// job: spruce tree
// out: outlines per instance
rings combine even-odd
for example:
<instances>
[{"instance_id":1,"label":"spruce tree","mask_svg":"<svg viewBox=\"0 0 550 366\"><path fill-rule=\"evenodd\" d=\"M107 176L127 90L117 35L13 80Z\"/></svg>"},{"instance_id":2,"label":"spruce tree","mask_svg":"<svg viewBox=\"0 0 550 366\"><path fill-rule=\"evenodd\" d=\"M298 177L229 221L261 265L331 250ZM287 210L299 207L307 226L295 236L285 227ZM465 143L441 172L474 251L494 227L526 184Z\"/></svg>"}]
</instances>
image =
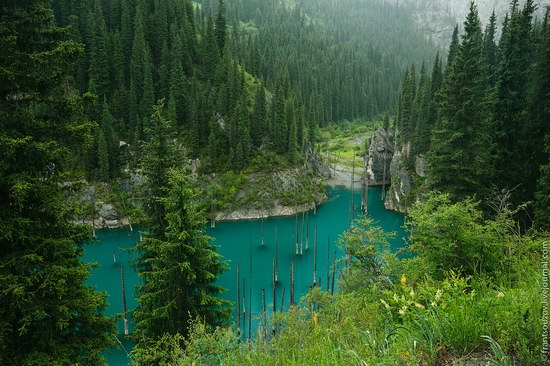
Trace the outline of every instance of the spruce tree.
<instances>
[{"instance_id":1,"label":"spruce tree","mask_svg":"<svg viewBox=\"0 0 550 366\"><path fill-rule=\"evenodd\" d=\"M410 155L423 154L428 151L430 144L431 131L430 120L430 104L433 99L431 89L432 88L431 81L424 64L423 65L420 74L420 78L418 92L415 101L415 118L416 122L415 131L415 138L412 145L413 153Z\"/></svg>"},{"instance_id":2,"label":"spruce tree","mask_svg":"<svg viewBox=\"0 0 550 366\"><path fill-rule=\"evenodd\" d=\"M311 114L309 119L308 117L307 123L308 127L307 132L308 142L311 148L313 149L315 148L316 136L316 129L317 127L315 119L314 119Z\"/></svg>"},{"instance_id":3,"label":"spruce tree","mask_svg":"<svg viewBox=\"0 0 550 366\"><path fill-rule=\"evenodd\" d=\"M263 83L259 84L254 100L254 106L251 121L250 123L251 131L250 130L252 143L254 147L260 147L268 133L267 128L266 117L267 119L266 102L265 89Z\"/></svg>"},{"instance_id":4,"label":"spruce tree","mask_svg":"<svg viewBox=\"0 0 550 366\"><path fill-rule=\"evenodd\" d=\"M532 27L532 20L534 9L533 0L527 0L523 10L518 9L517 1L512 2L510 18L506 34L501 42L501 56L493 114L496 128L496 137L495 166L497 171L496 186L503 188L516 189L515 193L516 203L524 202L532 198L534 192L535 184L531 184L531 188L528 192L525 184L525 170L531 168L523 164L529 160L529 154L533 146L531 134L523 129L529 122L525 114L527 103L529 76L529 65L533 56ZM543 136L539 136L539 145L537 154L542 154ZM536 175L538 167L532 167Z\"/></svg>"},{"instance_id":5,"label":"spruce tree","mask_svg":"<svg viewBox=\"0 0 550 366\"><path fill-rule=\"evenodd\" d=\"M125 82L125 59L123 53L121 36L120 31L113 36L112 42L113 48L112 63L111 67L112 73L111 84L114 89L112 98L111 99L112 112L118 123L114 126L116 130L121 136L125 136L126 130L125 125L128 120L128 93Z\"/></svg>"},{"instance_id":6,"label":"spruce tree","mask_svg":"<svg viewBox=\"0 0 550 366\"><path fill-rule=\"evenodd\" d=\"M157 340L165 334L187 336L190 321L198 318L210 326L223 325L230 315L229 303L218 296L225 290L214 284L218 277L227 267L216 250L211 238L203 233L206 222L204 212L198 207L201 195L191 184L187 172L171 169L167 175L168 189L158 201L165 213L164 219L167 225L161 236L157 235L148 236L136 247L143 255L147 266L140 274L144 281L138 289L137 299L139 304L135 311L136 328L135 332L139 347L147 347L147 340Z\"/></svg>"},{"instance_id":7,"label":"spruce tree","mask_svg":"<svg viewBox=\"0 0 550 366\"><path fill-rule=\"evenodd\" d=\"M249 121L246 97L247 96L243 93L236 106L232 118L230 140L231 141L230 145L233 149L235 153L235 160L233 163L233 167L238 170L244 168L248 163L251 143L250 142Z\"/></svg>"},{"instance_id":8,"label":"spruce tree","mask_svg":"<svg viewBox=\"0 0 550 366\"><path fill-rule=\"evenodd\" d=\"M273 135L271 141L275 151L280 154L286 153L287 149L287 124L286 117L284 93L282 84L278 82L276 89L272 105L272 125Z\"/></svg>"},{"instance_id":9,"label":"spruce tree","mask_svg":"<svg viewBox=\"0 0 550 366\"><path fill-rule=\"evenodd\" d=\"M155 93L153 81L153 72L151 64L148 62L144 64L143 74L144 78L143 81L143 86L142 97L139 106L139 114L144 118L151 115L155 102Z\"/></svg>"},{"instance_id":10,"label":"spruce tree","mask_svg":"<svg viewBox=\"0 0 550 366\"><path fill-rule=\"evenodd\" d=\"M123 1L122 4L121 31L122 52L125 57L127 57L132 54L133 37L134 33L133 12L131 8L131 2ZM128 63L124 66L124 73L125 77L126 85L129 85L130 77L130 69Z\"/></svg>"},{"instance_id":11,"label":"spruce tree","mask_svg":"<svg viewBox=\"0 0 550 366\"><path fill-rule=\"evenodd\" d=\"M412 66L410 70L406 73L401 97L399 129L398 141L400 146L406 145L412 139L415 128L415 123L413 110L416 91L416 78L414 66Z\"/></svg>"},{"instance_id":12,"label":"spruce tree","mask_svg":"<svg viewBox=\"0 0 550 366\"><path fill-rule=\"evenodd\" d=\"M129 118L129 125L130 129L129 133L132 141L137 145L141 138L141 132L139 127L140 123L140 117L138 111L138 105L136 87L135 83L132 81L130 85L128 100L128 109L127 113Z\"/></svg>"},{"instance_id":13,"label":"spruce tree","mask_svg":"<svg viewBox=\"0 0 550 366\"><path fill-rule=\"evenodd\" d=\"M97 145L98 163L98 178L104 182L108 182L110 178L109 153L106 139L104 133L103 129L99 128L97 132L97 137L96 137L98 141Z\"/></svg>"},{"instance_id":14,"label":"spruce tree","mask_svg":"<svg viewBox=\"0 0 550 366\"><path fill-rule=\"evenodd\" d=\"M459 34L458 23L454 28L453 32L450 45L449 47L449 51L447 61L446 75L450 70L456 58L457 53L460 46Z\"/></svg>"},{"instance_id":15,"label":"spruce tree","mask_svg":"<svg viewBox=\"0 0 550 366\"><path fill-rule=\"evenodd\" d=\"M148 77L145 72L149 70L150 56L150 51L145 37L144 22L145 24L144 15L143 3L140 2L137 7L134 23L134 36L132 45L132 49L130 61L130 79L134 84L137 102L141 103L142 98L144 91L144 82Z\"/></svg>"},{"instance_id":16,"label":"spruce tree","mask_svg":"<svg viewBox=\"0 0 550 366\"><path fill-rule=\"evenodd\" d=\"M225 6L223 0L218 0L218 6L216 20L216 39L219 51L223 53L225 46L227 35L226 23L225 14Z\"/></svg>"},{"instance_id":17,"label":"spruce tree","mask_svg":"<svg viewBox=\"0 0 550 366\"><path fill-rule=\"evenodd\" d=\"M215 170L220 164L221 157L219 151L220 153L220 146L219 129L217 121L216 116L212 113L209 120L210 132L208 137L207 152L209 165L211 169Z\"/></svg>"},{"instance_id":18,"label":"spruce tree","mask_svg":"<svg viewBox=\"0 0 550 366\"><path fill-rule=\"evenodd\" d=\"M117 134L114 128L114 120L111 114L109 106L104 98L102 111L101 124L101 133L105 139L107 149L108 159L108 164L109 168L108 175L109 178L115 178L119 173L119 139Z\"/></svg>"},{"instance_id":19,"label":"spruce tree","mask_svg":"<svg viewBox=\"0 0 550 366\"><path fill-rule=\"evenodd\" d=\"M496 34L496 16L493 10L493 12L486 27L483 39L483 53L484 61L486 65L487 69L487 80L490 87L494 87L496 83L497 60L498 54L498 48L496 44L495 38Z\"/></svg>"},{"instance_id":20,"label":"spruce tree","mask_svg":"<svg viewBox=\"0 0 550 366\"><path fill-rule=\"evenodd\" d=\"M208 16L206 25L205 34L203 35L203 39L201 43L202 49L202 64L203 78L207 80L212 78L216 72L217 66L220 60L220 55L219 48L216 37L212 18Z\"/></svg>"},{"instance_id":21,"label":"spruce tree","mask_svg":"<svg viewBox=\"0 0 550 366\"><path fill-rule=\"evenodd\" d=\"M189 102L187 96L187 83L181 63L177 60L173 59L171 71L172 73L170 85L170 98L173 99L176 113L174 122L178 129L182 129L187 121L188 115L188 106Z\"/></svg>"},{"instance_id":22,"label":"spruce tree","mask_svg":"<svg viewBox=\"0 0 550 366\"><path fill-rule=\"evenodd\" d=\"M155 237L162 239L167 225L166 219L165 206L161 201L165 196L168 189L168 173L170 169L178 166L179 159L173 139L173 130L169 121L167 121L163 113L164 106L162 100L154 107L154 111L149 123L149 128L146 132L149 138L145 143L143 147L143 170L144 174L147 178L147 183L145 187L146 195L148 198L144 207L148 218L148 226Z\"/></svg>"},{"instance_id":23,"label":"spruce tree","mask_svg":"<svg viewBox=\"0 0 550 366\"><path fill-rule=\"evenodd\" d=\"M108 41L105 22L99 0L95 0L94 5L94 14L93 35L91 49L90 71L89 73L90 81L95 86L95 90L100 100L109 95L110 87L109 64L108 49L107 51Z\"/></svg>"},{"instance_id":24,"label":"spruce tree","mask_svg":"<svg viewBox=\"0 0 550 366\"><path fill-rule=\"evenodd\" d=\"M304 110L303 106L299 100L295 113L296 125L296 135L297 147L298 151L302 151L303 145L304 144L305 132Z\"/></svg>"},{"instance_id":25,"label":"spruce tree","mask_svg":"<svg viewBox=\"0 0 550 366\"><path fill-rule=\"evenodd\" d=\"M166 41L163 45L161 52L161 57L159 73L159 80L158 84L159 94L162 98L169 98L170 92L170 77L171 63L170 52Z\"/></svg>"},{"instance_id":26,"label":"spruce tree","mask_svg":"<svg viewBox=\"0 0 550 366\"><path fill-rule=\"evenodd\" d=\"M434 62L431 78L431 99L429 103L428 123L429 133L428 143L427 148L428 151L431 145L431 138L432 132L439 118L441 97L441 90L443 82L443 70L442 61L438 53Z\"/></svg>"},{"instance_id":27,"label":"spruce tree","mask_svg":"<svg viewBox=\"0 0 550 366\"><path fill-rule=\"evenodd\" d=\"M537 193L535 197L535 220L538 225L550 230L550 163L549 159L550 155L550 76L550 68L550 7L547 7L537 44L536 58L533 75L534 80L533 90L530 99L529 113L530 119L526 124L523 133L526 140L531 141L529 158L525 163L525 177L526 191L530 192L534 181L538 179ZM546 136L546 154L541 152L542 136ZM541 168L537 172L537 167Z\"/></svg>"},{"instance_id":28,"label":"spruce tree","mask_svg":"<svg viewBox=\"0 0 550 366\"><path fill-rule=\"evenodd\" d=\"M387 132L390 126L390 120L389 115L387 112L384 116L383 123L383 129Z\"/></svg>"},{"instance_id":29,"label":"spruce tree","mask_svg":"<svg viewBox=\"0 0 550 366\"><path fill-rule=\"evenodd\" d=\"M453 62L448 66L449 70L445 78L441 116L433 134L432 147L428 156L429 172L433 189L450 193L454 199L476 194L483 196L486 192L492 172L490 157L491 138L488 118L483 99L486 88L485 70L482 54L482 36L480 22L475 4L471 3L469 12L464 25L465 31Z\"/></svg>"},{"instance_id":30,"label":"spruce tree","mask_svg":"<svg viewBox=\"0 0 550 366\"><path fill-rule=\"evenodd\" d=\"M431 91L434 96L439 92L442 86L443 82L443 72L442 61L439 55L437 52L432 71L431 82L432 82Z\"/></svg>"},{"instance_id":31,"label":"spruce tree","mask_svg":"<svg viewBox=\"0 0 550 366\"><path fill-rule=\"evenodd\" d=\"M67 39L66 33L55 25L49 1L31 0L23 2L7 2L0 6L0 112L0 245L0 320L0 365L104 364L102 352L112 344L113 321L104 316L107 304L103 295L84 285L90 273L90 267L82 263L83 246L90 238L90 229L73 223L75 211L66 201L65 185L71 152L75 155L82 146L89 131L82 116L82 101L68 83L71 68L83 51L83 47Z\"/></svg>"},{"instance_id":32,"label":"spruce tree","mask_svg":"<svg viewBox=\"0 0 550 366\"><path fill-rule=\"evenodd\" d=\"M297 119L295 115L291 118L290 127L288 145L288 154L290 162L294 164L299 160L299 154L297 138Z\"/></svg>"}]
</instances>

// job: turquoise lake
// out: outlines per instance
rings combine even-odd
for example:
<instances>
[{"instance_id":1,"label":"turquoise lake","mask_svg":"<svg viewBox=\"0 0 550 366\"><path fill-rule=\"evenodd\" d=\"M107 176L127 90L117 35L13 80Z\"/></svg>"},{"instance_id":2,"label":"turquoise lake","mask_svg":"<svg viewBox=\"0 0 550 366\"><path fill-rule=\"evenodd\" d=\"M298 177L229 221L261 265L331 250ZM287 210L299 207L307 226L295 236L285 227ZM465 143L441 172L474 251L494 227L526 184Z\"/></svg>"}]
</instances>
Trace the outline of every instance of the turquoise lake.
<instances>
[{"instance_id":1,"label":"turquoise lake","mask_svg":"<svg viewBox=\"0 0 550 366\"><path fill-rule=\"evenodd\" d=\"M295 264L295 301L305 294L313 283L314 263L314 231L317 226L317 284L326 290L327 280L327 270L330 275L334 252L341 258L342 253L337 244L339 236L349 225L350 191L345 189L328 189L330 200L318 207L315 216L312 210L305 216L302 230L302 215L262 220L217 223L214 230L208 225L207 233L214 238L219 251L228 262L228 270L220 276L218 284L227 289L223 297L235 303L237 299L237 265L240 266L241 299L245 297L245 307L248 315L250 310L250 299L252 299L252 334L256 334L262 309L261 293L264 288L268 315L272 310L273 262L275 258L275 234L277 230L278 246L277 256L278 282L276 289L276 308L280 311L283 287L285 289L283 309L288 309L290 298L290 265L293 255ZM124 266L127 307L131 311L137 304L133 294L139 278L132 266L135 254L128 251L139 239L140 234L136 228L132 231L127 228L118 230L97 232L98 241L86 246L84 260L88 262L95 262L99 265L93 271L87 283L107 293L109 306L107 312L109 316L123 313L121 277L121 266ZM381 189L372 187L369 191L369 214L376 224L388 231L396 232L396 238L391 241L391 250L395 252L403 246L403 215L386 210L380 198ZM123 322L121 318L117 322L119 347L105 354L110 366L125 366L129 363L126 351L130 351L132 344L123 337ZM355 217L360 215L360 192L354 192ZM241 328L244 337L248 337L248 325L241 316ZM250 294L250 255L252 255L252 298ZM299 252L301 247L302 254L296 255L296 230L298 234ZM232 321L237 324L237 314L234 308ZM129 312L130 332L132 328L131 312ZM306 251L306 236L309 247ZM327 267L327 254L329 254L329 262Z\"/></svg>"}]
</instances>

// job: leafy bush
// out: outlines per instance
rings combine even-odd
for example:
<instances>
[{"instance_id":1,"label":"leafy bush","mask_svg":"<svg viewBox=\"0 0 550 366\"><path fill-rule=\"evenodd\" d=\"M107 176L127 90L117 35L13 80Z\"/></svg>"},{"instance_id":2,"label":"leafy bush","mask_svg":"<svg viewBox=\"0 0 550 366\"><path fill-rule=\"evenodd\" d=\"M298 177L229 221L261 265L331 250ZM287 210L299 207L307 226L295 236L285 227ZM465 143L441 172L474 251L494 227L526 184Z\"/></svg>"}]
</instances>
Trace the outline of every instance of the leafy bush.
<instances>
[{"instance_id":1,"label":"leafy bush","mask_svg":"<svg viewBox=\"0 0 550 366\"><path fill-rule=\"evenodd\" d=\"M476 203L469 199L459 203L451 203L450 196L445 194L430 194L425 201L416 203L410 213L410 219L408 223L408 230L413 233L409 248L425 261L429 273L437 279L442 279L449 270L458 271L466 275L483 274L495 276L499 270L499 264L504 256L504 248L499 234L499 228L495 226L493 222L484 222L483 214ZM501 228L503 232L506 228Z\"/></svg>"}]
</instances>

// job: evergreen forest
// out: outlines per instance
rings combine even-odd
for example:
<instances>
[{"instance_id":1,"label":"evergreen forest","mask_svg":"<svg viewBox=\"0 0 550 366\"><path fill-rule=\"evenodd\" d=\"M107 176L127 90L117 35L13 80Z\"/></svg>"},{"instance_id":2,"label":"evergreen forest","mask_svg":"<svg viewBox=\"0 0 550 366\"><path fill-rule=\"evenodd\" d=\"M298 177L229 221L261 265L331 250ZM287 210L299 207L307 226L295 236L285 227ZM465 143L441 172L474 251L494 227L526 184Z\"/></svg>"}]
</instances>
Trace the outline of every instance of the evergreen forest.
<instances>
[{"instance_id":1,"label":"evergreen forest","mask_svg":"<svg viewBox=\"0 0 550 366\"><path fill-rule=\"evenodd\" d=\"M482 20L475 1L469 2L466 19L457 19L448 45L435 41L441 31L426 35L426 24L438 24L429 1L353 0L25 0L0 3L0 365L109 365L108 351L128 343L127 365L527 365L549 365L548 314L548 247L550 243L550 4L544 1L515 0ZM325 188L343 175L351 181L350 226L336 238L342 257L332 263L332 289L326 284L314 282L303 297L294 299L294 256L290 307L267 314L264 307L255 336L243 337L240 326L240 306L225 298L219 277L233 268L207 230L237 211L237 219L261 219L262 241L265 212L289 212L296 217L295 237L298 241L298 216L332 200ZM98 243L96 231L131 226L139 226L140 239L129 252L139 283L127 292L138 303L130 312L131 328L121 335L116 324L122 317L127 327L126 292L123 315L107 316L110 298L89 281L100 264L83 261L87 247ZM383 230L368 213L368 189L380 185L386 209L401 212L404 234L400 251L391 249L397 234ZM361 214L354 217L353 192L361 189Z\"/></svg>"}]
</instances>

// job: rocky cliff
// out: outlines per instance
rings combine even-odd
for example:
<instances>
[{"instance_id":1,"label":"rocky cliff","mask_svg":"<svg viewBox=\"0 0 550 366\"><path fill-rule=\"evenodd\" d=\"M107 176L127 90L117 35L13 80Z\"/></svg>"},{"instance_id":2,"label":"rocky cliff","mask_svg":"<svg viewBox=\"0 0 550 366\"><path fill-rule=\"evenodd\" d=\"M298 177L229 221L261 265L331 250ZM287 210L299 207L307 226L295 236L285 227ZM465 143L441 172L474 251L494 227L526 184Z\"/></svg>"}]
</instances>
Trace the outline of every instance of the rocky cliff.
<instances>
[{"instance_id":1,"label":"rocky cliff","mask_svg":"<svg viewBox=\"0 0 550 366\"><path fill-rule=\"evenodd\" d=\"M309 150L306 154L303 164L299 167L270 171L264 171L247 174L245 181L239 188L235 196L227 207L219 210L216 214L216 221L226 221L256 219L267 217L288 216L315 208L327 199L325 183L331 176L331 171L323 162L317 152ZM211 177L207 177L212 184Z\"/></svg>"},{"instance_id":2,"label":"rocky cliff","mask_svg":"<svg viewBox=\"0 0 550 366\"><path fill-rule=\"evenodd\" d=\"M414 170L410 170L406 166L405 162L407 150L404 148L394 153L390 166L391 184L386 195L384 203L386 209L406 213L408 207L418 200L422 198L422 187L426 177L426 162L424 156L415 156L414 161Z\"/></svg>"},{"instance_id":3,"label":"rocky cliff","mask_svg":"<svg viewBox=\"0 0 550 366\"><path fill-rule=\"evenodd\" d=\"M387 190L384 203L387 209L399 212L406 212L408 206L409 206L422 197L422 186L426 178L426 159L421 155L414 157L412 167L408 166L406 159L410 150L410 146L406 145L396 151L395 147L394 132L391 128L386 131L381 128L376 131L371 140L367 154L365 158L365 164L370 187L374 185L379 186L385 184L389 187Z\"/></svg>"},{"instance_id":4,"label":"rocky cliff","mask_svg":"<svg viewBox=\"0 0 550 366\"><path fill-rule=\"evenodd\" d=\"M368 178L370 186L380 186L385 184L388 185L391 183L390 166L394 152L394 131L390 127L387 131L380 127L374 134L370 141L368 151L365 160L366 177Z\"/></svg>"},{"instance_id":5,"label":"rocky cliff","mask_svg":"<svg viewBox=\"0 0 550 366\"><path fill-rule=\"evenodd\" d=\"M215 199L229 201L223 206L216 207L216 221L245 220L276 216L288 216L300 212L313 209L327 199L325 184L331 173L317 152L309 150L305 154L305 159L300 167L259 171L246 174L240 173L230 173L233 179L224 179L224 175L205 175L200 173L200 160L189 161L190 175L195 182L206 191L213 185L217 187L218 195ZM75 222L91 225L96 229L115 229L143 222L144 217L141 208L145 178L140 171L126 171L125 177L111 184L102 183L94 184L83 181L71 185L68 199L80 209ZM205 208L210 217L210 197L202 197ZM223 190L225 197L219 197Z\"/></svg>"},{"instance_id":6,"label":"rocky cliff","mask_svg":"<svg viewBox=\"0 0 550 366\"><path fill-rule=\"evenodd\" d=\"M457 24L461 27L468 12L471 0L387 0L394 3L410 6L412 10L412 15L420 31L424 33L426 37L431 39L441 47L446 48L450 43L454 26ZM498 34L500 32L500 28L506 14L509 10L510 4L510 0L475 0L481 21L485 25L494 10L497 17ZM544 7L550 5L550 0L537 0L538 7L537 16L542 17L544 12ZM526 0L520 0L521 7Z\"/></svg>"}]
</instances>

